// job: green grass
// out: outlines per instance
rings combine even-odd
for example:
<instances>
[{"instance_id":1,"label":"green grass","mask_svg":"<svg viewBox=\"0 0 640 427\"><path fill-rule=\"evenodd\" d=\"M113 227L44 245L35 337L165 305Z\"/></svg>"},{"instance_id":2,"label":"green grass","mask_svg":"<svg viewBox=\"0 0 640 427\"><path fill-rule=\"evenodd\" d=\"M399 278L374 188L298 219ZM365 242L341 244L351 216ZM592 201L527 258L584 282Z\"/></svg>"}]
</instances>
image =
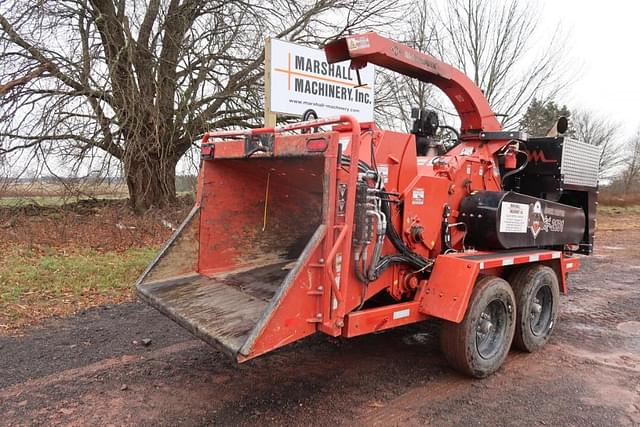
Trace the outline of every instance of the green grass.
<instances>
[{"instance_id":1,"label":"green grass","mask_svg":"<svg viewBox=\"0 0 640 427\"><path fill-rule=\"evenodd\" d=\"M16 197L10 196L12 197L0 197L0 206L13 207L29 205L33 204L41 206L51 206L55 207L78 202L77 201L91 199L87 196L30 196ZM128 195L118 194L114 194L112 195L103 195L95 196L99 199L108 199L113 200L126 199Z\"/></svg>"},{"instance_id":2,"label":"green grass","mask_svg":"<svg viewBox=\"0 0 640 427\"><path fill-rule=\"evenodd\" d=\"M79 252L67 253L46 248L43 253L35 253L25 248L13 247L6 252L0 255L0 325L7 329L29 323L46 316L55 314L64 315L85 307L127 300L132 296L132 283L153 258L156 252L155 248L129 249L121 253L114 252L100 253L90 250Z\"/></svg>"},{"instance_id":3,"label":"green grass","mask_svg":"<svg viewBox=\"0 0 640 427\"><path fill-rule=\"evenodd\" d=\"M18 207L35 204L39 206L58 207L70 204L76 203L81 200L90 200L90 196L58 196L52 195L50 196L24 196L16 197L12 196L4 197L0 197L0 207ZM123 200L128 198L127 194L115 193L117 194L103 194L95 196L96 199L101 200ZM176 193L178 197L183 197L190 196L194 201L195 197L195 193L190 191L180 191Z\"/></svg>"}]
</instances>

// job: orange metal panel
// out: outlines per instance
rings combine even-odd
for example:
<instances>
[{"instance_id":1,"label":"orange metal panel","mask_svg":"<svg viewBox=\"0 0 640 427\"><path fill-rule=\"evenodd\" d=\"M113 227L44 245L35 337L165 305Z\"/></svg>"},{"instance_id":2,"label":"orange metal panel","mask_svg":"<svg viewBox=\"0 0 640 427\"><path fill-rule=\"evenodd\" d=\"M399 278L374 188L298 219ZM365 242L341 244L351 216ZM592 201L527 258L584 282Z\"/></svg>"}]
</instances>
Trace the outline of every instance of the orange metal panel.
<instances>
[{"instance_id":1,"label":"orange metal panel","mask_svg":"<svg viewBox=\"0 0 640 427\"><path fill-rule=\"evenodd\" d=\"M567 281L567 277L568 273L577 271L580 266L580 259L576 257L568 256L563 255L560 260L559 266L556 264L555 269L559 276L560 284L560 291L567 295L568 290Z\"/></svg>"},{"instance_id":2,"label":"orange metal panel","mask_svg":"<svg viewBox=\"0 0 640 427\"><path fill-rule=\"evenodd\" d=\"M225 141L219 142L215 144L213 154L215 159L232 158L243 158L245 153L244 147L245 143L244 140L229 140Z\"/></svg>"},{"instance_id":3,"label":"orange metal panel","mask_svg":"<svg viewBox=\"0 0 640 427\"><path fill-rule=\"evenodd\" d=\"M473 287L480 269L477 262L465 260L465 258L442 255L437 258L431 276L421 291L418 299L420 311L425 314L458 323L463 319Z\"/></svg>"},{"instance_id":4,"label":"orange metal panel","mask_svg":"<svg viewBox=\"0 0 640 427\"><path fill-rule=\"evenodd\" d=\"M448 203L449 196L448 192L451 182L445 178L426 176L419 176L407 187L404 198L405 202L402 229L407 234L412 226L421 226L423 230L421 234L423 244L429 249L433 249L440 240L440 224L442 220L444 206ZM428 258L429 253L425 252L420 254Z\"/></svg>"},{"instance_id":5,"label":"orange metal panel","mask_svg":"<svg viewBox=\"0 0 640 427\"><path fill-rule=\"evenodd\" d=\"M299 264L291 282L283 284L265 311L262 318L237 356L239 362L243 362L302 338L316 332L317 326L322 319L318 317L319 311L319 301L323 293L322 285L323 281L322 267L310 261L320 258L323 241L326 237L326 230L323 225L313 237L308 248L301 256Z\"/></svg>"},{"instance_id":6,"label":"orange metal panel","mask_svg":"<svg viewBox=\"0 0 640 427\"><path fill-rule=\"evenodd\" d=\"M573 272L578 270L580 266L580 260L579 258L571 257L563 257L562 262L562 269L564 273Z\"/></svg>"},{"instance_id":7,"label":"orange metal panel","mask_svg":"<svg viewBox=\"0 0 640 427\"><path fill-rule=\"evenodd\" d=\"M382 307L353 312L347 315L345 327L343 331L343 336L348 337L353 337L369 333L383 330L424 320L428 318L425 314L420 313L417 300L412 302L400 303Z\"/></svg>"}]
</instances>

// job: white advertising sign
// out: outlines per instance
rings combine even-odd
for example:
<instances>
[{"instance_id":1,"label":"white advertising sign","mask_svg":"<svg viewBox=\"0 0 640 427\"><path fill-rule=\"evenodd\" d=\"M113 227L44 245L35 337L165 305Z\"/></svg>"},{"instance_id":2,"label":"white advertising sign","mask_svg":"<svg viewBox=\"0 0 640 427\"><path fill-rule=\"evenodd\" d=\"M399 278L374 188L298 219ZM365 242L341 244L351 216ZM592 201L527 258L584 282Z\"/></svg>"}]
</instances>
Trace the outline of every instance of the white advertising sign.
<instances>
[{"instance_id":1,"label":"white advertising sign","mask_svg":"<svg viewBox=\"0 0 640 427\"><path fill-rule=\"evenodd\" d=\"M374 85L374 67L370 64L360 70L360 87L355 70L349 68L350 61L333 64L327 63L324 51L303 46L271 38L271 76L270 89L271 111L279 113L301 115L308 109L313 109L320 118L346 114L354 115L359 121L373 121Z\"/></svg>"}]
</instances>

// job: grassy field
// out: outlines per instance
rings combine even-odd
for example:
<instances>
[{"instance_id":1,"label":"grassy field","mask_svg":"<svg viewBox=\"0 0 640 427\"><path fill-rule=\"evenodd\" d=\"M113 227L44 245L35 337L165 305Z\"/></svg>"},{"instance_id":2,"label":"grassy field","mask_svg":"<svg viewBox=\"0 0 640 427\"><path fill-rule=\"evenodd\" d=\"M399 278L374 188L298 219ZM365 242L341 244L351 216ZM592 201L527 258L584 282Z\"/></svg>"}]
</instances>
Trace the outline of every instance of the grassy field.
<instances>
[{"instance_id":1,"label":"grassy field","mask_svg":"<svg viewBox=\"0 0 640 427\"><path fill-rule=\"evenodd\" d=\"M620 214L624 215L633 214L640 214L640 204L636 205L619 206L607 205L598 205L598 214L602 214L613 215Z\"/></svg>"},{"instance_id":2,"label":"grassy field","mask_svg":"<svg viewBox=\"0 0 640 427\"><path fill-rule=\"evenodd\" d=\"M66 204L73 203L83 200L91 200L93 197L85 196L48 196L12 197L0 197L0 206L14 207L31 205L46 206L62 206ZM118 200L127 198L127 194L115 194L111 195L104 195L100 196L100 199L109 199Z\"/></svg>"},{"instance_id":3,"label":"grassy field","mask_svg":"<svg viewBox=\"0 0 640 427\"><path fill-rule=\"evenodd\" d=\"M77 195L73 196L65 195L35 195L26 197L24 196L0 196L0 207L17 207L30 205L59 207L68 204L76 203L83 200L123 200L128 198L127 193L114 193L110 194L103 194L96 197L85 195ZM190 196L194 197L194 193L192 192L185 191L177 193L178 197Z\"/></svg>"},{"instance_id":4,"label":"grassy field","mask_svg":"<svg viewBox=\"0 0 640 427\"><path fill-rule=\"evenodd\" d=\"M111 200L128 198L127 186L122 183L111 183L69 182L65 184L61 182L53 181L13 182L0 182L0 206L22 206L32 204L43 206L60 206L84 200L106 199ZM196 176L177 176L176 181L177 196L182 196L195 193Z\"/></svg>"},{"instance_id":5,"label":"grassy field","mask_svg":"<svg viewBox=\"0 0 640 427\"><path fill-rule=\"evenodd\" d=\"M91 250L67 252L49 248L42 253L37 253L25 247L14 246L0 256L0 327L7 330L36 322L42 318L54 315L64 315L85 307L124 301L132 297L132 283L153 258L158 249L154 247L129 249L121 253L113 252L100 253Z\"/></svg>"}]
</instances>

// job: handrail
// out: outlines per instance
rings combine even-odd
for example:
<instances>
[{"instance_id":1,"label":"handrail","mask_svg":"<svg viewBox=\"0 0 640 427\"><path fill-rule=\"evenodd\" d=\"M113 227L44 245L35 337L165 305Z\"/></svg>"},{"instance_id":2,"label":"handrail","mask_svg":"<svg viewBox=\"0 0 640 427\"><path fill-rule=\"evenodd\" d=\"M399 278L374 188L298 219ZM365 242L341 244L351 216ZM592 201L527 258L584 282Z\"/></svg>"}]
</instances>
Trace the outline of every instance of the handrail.
<instances>
[{"instance_id":1,"label":"handrail","mask_svg":"<svg viewBox=\"0 0 640 427\"><path fill-rule=\"evenodd\" d=\"M267 127L251 129L246 129L232 130L213 132L207 132L203 135L202 142L204 144L208 143L210 138L244 137L249 136L253 136L263 134L278 134L289 131L318 127L332 124L347 123L352 124L352 130L357 127L357 134L360 135L360 129L359 122L353 116L347 115L343 115L326 118L317 119L274 127Z\"/></svg>"}]
</instances>

